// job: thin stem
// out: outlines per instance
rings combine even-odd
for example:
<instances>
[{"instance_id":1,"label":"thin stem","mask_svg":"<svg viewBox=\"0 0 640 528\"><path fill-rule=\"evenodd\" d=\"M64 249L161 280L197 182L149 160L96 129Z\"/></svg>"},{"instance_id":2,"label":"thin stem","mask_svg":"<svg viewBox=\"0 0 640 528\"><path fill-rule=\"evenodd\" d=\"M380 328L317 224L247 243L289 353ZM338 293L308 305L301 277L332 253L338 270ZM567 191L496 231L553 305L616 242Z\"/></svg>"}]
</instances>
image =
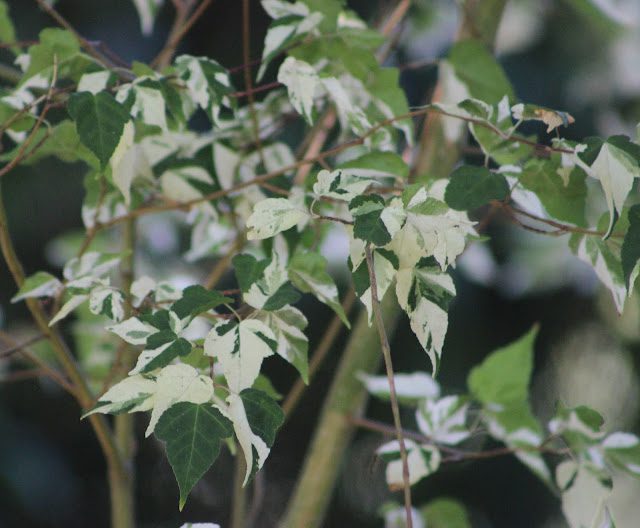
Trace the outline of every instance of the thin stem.
<instances>
[{"instance_id":1,"label":"thin stem","mask_svg":"<svg viewBox=\"0 0 640 528\"><path fill-rule=\"evenodd\" d=\"M245 528L246 503L246 490L243 486L243 483L246 470L246 463L243 455L238 452L235 457L234 471L233 490L231 521L230 528Z\"/></svg>"},{"instance_id":2,"label":"thin stem","mask_svg":"<svg viewBox=\"0 0 640 528\"><path fill-rule=\"evenodd\" d=\"M325 331L322 338L310 360L308 373L309 383L313 380L317 371L324 361L340 333L343 323L339 316L335 315ZM282 409L287 420L289 418L297 406L307 386L301 378L298 378L286 397L282 405ZM342 303L342 308L348 316L356 300L354 288L350 289Z\"/></svg>"},{"instance_id":3,"label":"thin stem","mask_svg":"<svg viewBox=\"0 0 640 528\"><path fill-rule=\"evenodd\" d=\"M6 359L15 354L16 353L20 352L25 348L29 346L46 338L44 334L40 333L20 343L18 343L13 345L7 349L0 352L0 359Z\"/></svg>"},{"instance_id":4,"label":"thin stem","mask_svg":"<svg viewBox=\"0 0 640 528\"><path fill-rule=\"evenodd\" d=\"M188 0L186 5L182 4L176 5L177 12L172 29L163 48L151 62L151 67L161 69L167 66L171 61L179 44L208 7L213 0L203 0L189 17L189 12L194 3L194 0Z\"/></svg>"},{"instance_id":5,"label":"thin stem","mask_svg":"<svg viewBox=\"0 0 640 528\"><path fill-rule=\"evenodd\" d=\"M370 281L372 308L374 319L381 345L390 392L390 400L396 434L399 445L402 464L403 488L404 500L407 528L412 528L412 512L410 482L408 459L401 422L400 411L396 392L390 346L380 308L380 304L378 296L377 281L374 269L373 257L370 245L366 244L365 253Z\"/></svg>"}]
</instances>

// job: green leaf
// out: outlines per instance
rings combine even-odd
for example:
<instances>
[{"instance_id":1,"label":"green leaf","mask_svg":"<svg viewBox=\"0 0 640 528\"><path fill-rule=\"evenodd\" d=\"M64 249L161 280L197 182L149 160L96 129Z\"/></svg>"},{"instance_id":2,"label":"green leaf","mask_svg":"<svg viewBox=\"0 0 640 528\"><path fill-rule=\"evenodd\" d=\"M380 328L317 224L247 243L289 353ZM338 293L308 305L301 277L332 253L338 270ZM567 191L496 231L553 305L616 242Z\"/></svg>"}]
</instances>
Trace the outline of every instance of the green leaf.
<instances>
[{"instance_id":1,"label":"green leaf","mask_svg":"<svg viewBox=\"0 0 640 528\"><path fill-rule=\"evenodd\" d=\"M519 403L528 399L528 390L533 364L533 346L537 333L537 329L535 327L515 342L493 352L478 366L473 368L468 378L468 386L474 396L484 404L496 403L506 405L514 403Z\"/></svg>"},{"instance_id":2,"label":"green leaf","mask_svg":"<svg viewBox=\"0 0 640 528\"><path fill-rule=\"evenodd\" d=\"M373 178L374 177L391 177L395 178L406 179L409 172L409 168L402 158L397 154L393 152L375 150L362 155L357 158L341 163L337 168L346 170L350 174L361 177Z\"/></svg>"},{"instance_id":3,"label":"green leaf","mask_svg":"<svg viewBox=\"0 0 640 528\"><path fill-rule=\"evenodd\" d=\"M231 395L228 400L230 404L230 413L239 442L243 450L247 466L244 484L262 467L275 440L276 433L284 421L284 414L278 404L264 392L251 388L242 391L239 396Z\"/></svg>"},{"instance_id":4,"label":"green leaf","mask_svg":"<svg viewBox=\"0 0 640 528\"><path fill-rule=\"evenodd\" d=\"M129 120L129 115L125 107L120 104L107 92L101 92L96 95L86 92L80 92L70 96L68 109L71 116L75 122L79 137L83 144L89 148L98 158L103 169L104 169L116 148L123 132L125 123Z\"/></svg>"},{"instance_id":5,"label":"green leaf","mask_svg":"<svg viewBox=\"0 0 640 528\"><path fill-rule=\"evenodd\" d=\"M171 307L171 311L175 312L181 320L187 317L194 317L199 314L215 308L220 305L225 304L232 303L233 299L227 297L216 291L208 290L199 285L192 285L183 290L182 298L174 303Z\"/></svg>"},{"instance_id":6,"label":"green leaf","mask_svg":"<svg viewBox=\"0 0 640 528\"><path fill-rule=\"evenodd\" d=\"M252 386L259 374L263 359L272 355L277 349L277 342L273 331L261 321L254 319L247 319L237 323L233 321L219 323L214 326L208 334L204 343L205 354L215 358L219 364L230 389L237 393Z\"/></svg>"},{"instance_id":7,"label":"green leaf","mask_svg":"<svg viewBox=\"0 0 640 528\"><path fill-rule=\"evenodd\" d=\"M484 167L468 166L461 166L451 174L445 193L445 200L450 207L457 210L473 210L494 200L502 201L508 196L509 186L504 176L493 172Z\"/></svg>"},{"instance_id":8,"label":"green leaf","mask_svg":"<svg viewBox=\"0 0 640 528\"><path fill-rule=\"evenodd\" d=\"M466 509L462 503L457 500L450 498L439 498L431 501L421 508L421 514L428 524L429 528L473 528Z\"/></svg>"},{"instance_id":9,"label":"green leaf","mask_svg":"<svg viewBox=\"0 0 640 528\"><path fill-rule=\"evenodd\" d=\"M333 279L327 271L327 259L318 253L297 251L289 261L288 270L288 276L294 286L304 293L309 293L315 296L319 301L324 303L332 309L340 318L347 327L350 328L350 324L339 300L338 290Z\"/></svg>"},{"instance_id":10,"label":"green leaf","mask_svg":"<svg viewBox=\"0 0 640 528\"><path fill-rule=\"evenodd\" d=\"M62 284L56 277L46 272L39 271L25 279L19 290L11 300L12 303L14 303L27 298L48 297L53 296L61 290Z\"/></svg>"},{"instance_id":11,"label":"green leaf","mask_svg":"<svg viewBox=\"0 0 640 528\"><path fill-rule=\"evenodd\" d=\"M358 196L349 202L349 209L354 218L354 224L353 233L355 237L378 246L383 246L389 243L394 235L402 226L404 220L402 210L398 209L395 215L392 207L387 208L384 200L380 195L371 194L373 195Z\"/></svg>"},{"instance_id":12,"label":"green leaf","mask_svg":"<svg viewBox=\"0 0 640 528\"><path fill-rule=\"evenodd\" d=\"M497 62L493 56L479 40L469 39L456 43L449 52L448 61L454 68L455 74L461 82L465 84L470 95L489 104L496 104L506 95L511 99L515 98L513 89L501 66Z\"/></svg>"},{"instance_id":13,"label":"green leaf","mask_svg":"<svg viewBox=\"0 0 640 528\"><path fill-rule=\"evenodd\" d=\"M542 456L534 450L543 442L542 429L533 415L528 402L528 390L533 364L533 344L538 331L535 327L520 339L494 352L485 359L482 364L473 369L468 378L468 386L474 397L482 403L482 417L491 435L516 451L515 456L547 484L551 486L551 474Z\"/></svg>"},{"instance_id":14,"label":"green leaf","mask_svg":"<svg viewBox=\"0 0 640 528\"><path fill-rule=\"evenodd\" d=\"M258 315L258 319L265 323L273 332L275 336L277 344L276 353L286 360L296 368L300 374L304 382L308 385L308 339L304 333L304 330L308 323L304 314L294 307L290 306L284 306L283 308L269 312L262 312Z\"/></svg>"},{"instance_id":15,"label":"green leaf","mask_svg":"<svg viewBox=\"0 0 640 528\"><path fill-rule=\"evenodd\" d=\"M30 59L29 65L23 77L24 81L40 73L44 74L48 76L52 71L55 57L58 63L59 67L66 61L78 55L80 51L80 46L75 36L68 31L55 28L48 28L41 31L39 35L39 43L31 46L28 51Z\"/></svg>"},{"instance_id":16,"label":"green leaf","mask_svg":"<svg viewBox=\"0 0 640 528\"><path fill-rule=\"evenodd\" d=\"M640 258L640 204L635 204L628 211L629 227L625 235L621 250L621 260L624 278L627 291L631 292L634 283L639 271L637 265Z\"/></svg>"},{"instance_id":17,"label":"green leaf","mask_svg":"<svg viewBox=\"0 0 640 528\"><path fill-rule=\"evenodd\" d=\"M0 43L9 44L16 42L16 35L13 23L9 13L9 8L7 4L4 0L0 0ZM16 46L12 46L10 49L15 56L19 55L21 51L20 48Z\"/></svg>"},{"instance_id":18,"label":"green leaf","mask_svg":"<svg viewBox=\"0 0 640 528\"><path fill-rule=\"evenodd\" d=\"M190 491L210 467L219 455L221 441L233 434L232 423L210 404L197 404L186 402L182 402L173 405L162 415L155 429L156 436L166 444L167 457L173 469L180 490L179 509L183 509Z\"/></svg>"},{"instance_id":19,"label":"green leaf","mask_svg":"<svg viewBox=\"0 0 640 528\"><path fill-rule=\"evenodd\" d=\"M239 287L242 292L249 291L252 285L258 281L263 275L266 268L270 262L266 259L258 261L253 255L245 254L240 254L233 257L232 262Z\"/></svg>"},{"instance_id":20,"label":"green leaf","mask_svg":"<svg viewBox=\"0 0 640 528\"><path fill-rule=\"evenodd\" d=\"M564 182L562 177L558 172L560 167L557 162L545 160L530 160L525 164L522 173L518 174L518 179L524 188L535 193L550 216L561 221L566 221L581 226L586 224L585 213L587 194L586 175L583 170L575 166L570 173L568 182Z\"/></svg>"}]
</instances>

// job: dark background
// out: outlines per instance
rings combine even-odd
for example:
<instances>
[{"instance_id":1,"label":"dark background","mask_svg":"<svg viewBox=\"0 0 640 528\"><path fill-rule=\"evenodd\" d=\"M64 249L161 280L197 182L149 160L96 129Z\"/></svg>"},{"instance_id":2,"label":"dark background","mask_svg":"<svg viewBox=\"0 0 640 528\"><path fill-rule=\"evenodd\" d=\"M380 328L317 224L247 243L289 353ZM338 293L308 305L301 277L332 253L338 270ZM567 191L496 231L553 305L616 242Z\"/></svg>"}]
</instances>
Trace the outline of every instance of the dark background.
<instances>
[{"instance_id":1,"label":"dark background","mask_svg":"<svg viewBox=\"0 0 640 528\"><path fill-rule=\"evenodd\" d=\"M607 291L602 291L591 273L568 255L561 241L518 232L497 220L491 227L491 255L468 254L455 275L458 294L451 315L440 380L445 393L463 392L468 371L492 350L520 336L536 322L540 324L532 404L542 417L548 417L556 397L574 404L588 403L604 412L610 426L638 431L638 299L632 298L624 318L615 316ZM101 453L88 424L79 421L77 404L47 381L1 382L23 364L0 364L0 527L30 528L108 526L108 490ZM633 81L640 62L625 64L620 42L632 36L575 10L573 2L515 2L498 43L500 58L521 100L571 112L577 123L565 132L568 138L632 131L640 116L640 89ZM465 502L477 527L562 527L559 500L512 456L498 459L451 465L414 487L414 503L419 505L439 496L451 496ZM3 182L13 240L28 273L43 269L60 272L50 260L52 239L81 226L80 212L84 168L47 159L32 167L14 169ZM191 496L183 513L177 512L177 486L159 443L142 437L147 419L138 416L137 498L140 527L176 527L186 520L227 524L233 467L232 459L225 451ZM257 526L271 528L283 510L297 474L325 392L339 356L342 341L337 344L290 421L281 430L261 476L266 494ZM125 60L149 61L161 47L173 18L170 2L162 9L152 37L141 37L137 15L130 1L60 0L56 7L87 39L104 41ZM387 499L401 500L385 490L383 464L373 456L381 437L359 432L351 448L325 527L383 526L376 510ZM241 1L215 0L181 45L180 52L213 57L228 68L242 64ZM450 3L421 1L411 10L398 50L388 64L402 64L421 59L433 59L445 53L455 31L456 19ZM13 336L29 334L30 324L23 304L9 304L15 289L4 262L0 262L0 325ZM392 342L397 371L422 370L427 360L404 318ZM40 30L55 24L29 0L8 0L20 39L35 39ZM422 104L435 79L435 68L406 69L401 78L412 105ZM252 2L251 58L258 58L269 19L257 1ZM310 321L311 351L331 315L323 306L305 299L303 309ZM640 509L627 482L613 510L624 520L633 519ZM293 370L276 361L267 362L267 372L283 394L295 379ZM348 2L363 18L374 19L393 2L364 0ZM372 401L368 413L373 418L390 421L388 406ZM277 63L263 82L274 80ZM538 32L518 44L536 26ZM618 77L627 71L632 80ZM241 87L241 75L234 80Z\"/></svg>"}]
</instances>

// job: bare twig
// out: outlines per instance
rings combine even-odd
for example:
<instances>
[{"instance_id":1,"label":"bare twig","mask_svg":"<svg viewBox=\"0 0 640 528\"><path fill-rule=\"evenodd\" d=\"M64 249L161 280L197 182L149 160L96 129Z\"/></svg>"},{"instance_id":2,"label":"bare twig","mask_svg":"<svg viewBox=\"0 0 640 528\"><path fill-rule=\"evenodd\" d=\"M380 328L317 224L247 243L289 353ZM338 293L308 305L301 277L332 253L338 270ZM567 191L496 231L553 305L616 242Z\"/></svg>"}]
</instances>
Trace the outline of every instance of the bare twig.
<instances>
[{"instance_id":1,"label":"bare twig","mask_svg":"<svg viewBox=\"0 0 640 528\"><path fill-rule=\"evenodd\" d=\"M8 358L16 353L21 352L25 348L29 346L46 338L45 334L39 333L21 343L18 343L13 345L7 349L0 351L0 359L4 359Z\"/></svg>"},{"instance_id":2,"label":"bare twig","mask_svg":"<svg viewBox=\"0 0 640 528\"><path fill-rule=\"evenodd\" d=\"M381 345L389 387L391 407L396 431L396 436L399 444L402 467L404 502L407 528L412 528L412 513L410 481L407 450L405 444L395 384L390 345L388 339L381 313L375 272L371 247L368 243L365 248L365 253L370 282L372 310Z\"/></svg>"}]
</instances>

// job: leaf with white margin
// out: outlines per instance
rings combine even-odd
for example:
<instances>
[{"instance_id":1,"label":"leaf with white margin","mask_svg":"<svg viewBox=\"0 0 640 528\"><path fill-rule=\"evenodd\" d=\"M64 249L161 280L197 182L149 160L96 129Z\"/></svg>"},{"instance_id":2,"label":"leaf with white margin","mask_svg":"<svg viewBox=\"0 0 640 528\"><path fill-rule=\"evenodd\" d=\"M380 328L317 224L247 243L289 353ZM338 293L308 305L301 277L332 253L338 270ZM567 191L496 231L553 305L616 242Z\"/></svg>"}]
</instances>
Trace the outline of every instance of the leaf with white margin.
<instances>
[{"instance_id":1,"label":"leaf with white margin","mask_svg":"<svg viewBox=\"0 0 640 528\"><path fill-rule=\"evenodd\" d=\"M536 120L541 121L548 126L546 132L549 133L561 126L567 127L576 121L569 113L535 105L520 103L512 106L511 110L514 118L518 120Z\"/></svg>"},{"instance_id":2,"label":"leaf with white margin","mask_svg":"<svg viewBox=\"0 0 640 528\"><path fill-rule=\"evenodd\" d=\"M277 349L277 340L272 330L262 322L254 319L247 319L238 323L234 321L224 322L216 324L207 335L204 344L204 354L216 358L227 381L230 390L236 393L251 387L258 376L263 359L272 355Z\"/></svg>"},{"instance_id":3,"label":"leaf with white margin","mask_svg":"<svg viewBox=\"0 0 640 528\"><path fill-rule=\"evenodd\" d=\"M287 87L289 98L296 111L303 116L309 125L313 125L314 92L315 93L320 81L315 69L305 61L298 60L292 57L287 57L280 67L278 74L277 80Z\"/></svg>"},{"instance_id":4,"label":"leaf with white margin","mask_svg":"<svg viewBox=\"0 0 640 528\"><path fill-rule=\"evenodd\" d=\"M153 396L156 391L156 382L153 378L140 375L127 377L113 386L98 399L97 403L93 408L83 415L82 419L94 413L114 414L150 411L153 406Z\"/></svg>"},{"instance_id":5,"label":"leaf with white margin","mask_svg":"<svg viewBox=\"0 0 640 528\"><path fill-rule=\"evenodd\" d=\"M141 31L143 35L148 36L152 33L154 22L157 14L164 2L164 0L132 0L137 10L140 20Z\"/></svg>"},{"instance_id":6,"label":"leaf with white margin","mask_svg":"<svg viewBox=\"0 0 640 528\"><path fill-rule=\"evenodd\" d=\"M348 92L341 81L334 77L321 78L321 82L328 94L336 105L338 115L342 128L346 129L349 128L357 135L361 136L367 133L372 127L364 112L361 107L354 102L353 98ZM345 76L353 80L350 76Z\"/></svg>"},{"instance_id":7,"label":"leaf with white margin","mask_svg":"<svg viewBox=\"0 0 640 528\"><path fill-rule=\"evenodd\" d=\"M373 179L354 175L351 170L345 169L340 169L330 172L324 169L318 172L317 180L313 187L314 194L319 197L326 197L348 202L363 194L365 190L378 181Z\"/></svg>"},{"instance_id":8,"label":"leaf with white margin","mask_svg":"<svg viewBox=\"0 0 640 528\"><path fill-rule=\"evenodd\" d=\"M609 212L609 224L604 239L609 236L622 210L633 185L634 179L640 178L640 147L630 142L623 136L615 136L602 143L597 156L588 167L582 162L581 166L587 170L589 176L599 180L602 187ZM590 150L579 154L579 158L589 161ZM636 156L632 155L632 151Z\"/></svg>"},{"instance_id":9,"label":"leaf with white margin","mask_svg":"<svg viewBox=\"0 0 640 528\"><path fill-rule=\"evenodd\" d=\"M84 294L72 296L60 309L57 313L51 320L49 323L50 327L54 325L58 322L63 319L68 315L76 308L86 301L90 295Z\"/></svg>"},{"instance_id":10,"label":"leaf with white margin","mask_svg":"<svg viewBox=\"0 0 640 528\"><path fill-rule=\"evenodd\" d=\"M228 416L233 423L234 429L245 458L246 470L243 486L245 486L253 474L262 467L275 440L275 434L284 421L284 414L275 401L262 391L254 389L245 389L239 394L230 394L227 400L228 406L226 410Z\"/></svg>"},{"instance_id":11,"label":"leaf with white margin","mask_svg":"<svg viewBox=\"0 0 640 528\"><path fill-rule=\"evenodd\" d=\"M220 528L220 525L213 523L185 523L179 528Z\"/></svg>"},{"instance_id":12,"label":"leaf with white margin","mask_svg":"<svg viewBox=\"0 0 640 528\"><path fill-rule=\"evenodd\" d=\"M220 124L220 106L233 107L233 102L229 96L233 90L228 71L215 61L206 57L195 57L188 55L181 55L175 59L175 68L180 79L185 82L189 98L206 112L214 124Z\"/></svg>"},{"instance_id":13,"label":"leaf with white margin","mask_svg":"<svg viewBox=\"0 0 640 528\"><path fill-rule=\"evenodd\" d=\"M131 317L118 324L107 327L106 330L113 332L126 342L133 345L145 345L148 337L158 331L158 329L151 325L143 322L139 319L135 317Z\"/></svg>"},{"instance_id":14,"label":"leaf with white margin","mask_svg":"<svg viewBox=\"0 0 640 528\"><path fill-rule=\"evenodd\" d=\"M63 286L61 282L55 277L47 272L39 271L25 279L19 290L11 300L14 303L27 298L52 297L58 294L61 290Z\"/></svg>"},{"instance_id":15,"label":"leaf with white margin","mask_svg":"<svg viewBox=\"0 0 640 528\"><path fill-rule=\"evenodd\" d=\"M298 1L294 3L277 0L262 0L262 5L269 15L275 19L269 28L265 37L261 63L256 80L259 82L263 76L270 62L283 48L304 35L314 30L324 18L321 12L310 12L308 5Z\"/></svg>"},{"instance_id":16,"label":"leaf with white margin","mask_svg":"<svg viewBox=\"0 0 640 528\"><path fill-rule=\"evenodd\" d=\"M148 337L145 348L138 357L135 367L128 373L131 375L143 373L148 373L167 365L179 356L185 356L191 352L192 348L191 343L187 340L180 337L170 330L162 330L159 332L155 333Z\"/></svg>"},{"instance_id":17,"label":"leaf with white margin","mask_svg":"<svg viewBox=\"0 0 640 528\"><path fill-rule=\"evenodd\" d=\"M415 372L408 374L394 374L394 380L397 398L399 402L413 405L424 400L434 400L438 398L440 394L440 385L429 375L422 372ZM385 376L373 376L358 372L357 377L364 383L366 388L369 393L381 399L386 400L390 400L390 392L388 378Z\"/></svg>"},{"instance_id":18,"label":"leaf with white margin","mask_svg":"<svg viewBox=\"0 0 640 528\"><path fill-rule=\"evenodd\" d=\"M202 187L213 186L214 182L212 176L202 167L194 166L169 169L160 176L160 181L163 194L168 198L177 202L188 202L194 200L200 200L203 196ZM216 213L212 204L204 200L196 206L211 216L216 218Z\"/></svg>"},{"instance_id":19,"label":"leaf with white margin","mask_svg":"<svg viewBox=\"0 0 640 528\"><path fill-rule=\"evenodd\" d=\"M466 398L458 396L447 396L437 400L433 399L426 399L421 402L416 413L416 419L418 427L422 433L436 443L448 445L456 445L469 437L471 433L466 424L466 418L469 405Z\"/></svg>"},{"instance_id":20,"label":"leaf with white margin","mask_svg":"<svg viewBox=\"0 0 640 528\"><path fill-rule=\"evenodd\" d=\"M123 254L111 254L95 252L87 252L79 258L75 257L66 264L63 270L63 275L68 282L66 287L73 287L77 286L73 282L86 277L95 278L102 277L118 265Z\"/></svg>"},{"instance_id":21,"label":"leaf with white margin","mask_svg":"<svg viewBox=\"0 0 640 528\"><path fill-rule=\"evenodd\" d=\"M287 268L288 272L288 277L295 287L304 293L311 293L321 302L332 308L345 325L350 329L350 324L339 300L339 296L338 289L332 277L327 271L327 267L328 263L325 257L318 253L297 251L289 261Z\"/></svg>"},{"instance_id":22,"label":"leaf with white margin","mask_svg":"<svg viewBox=\"0 0 640 528\"><path fill-rule=\"evenodd\" d=\"M439 468L441 459L440 451L434 446L425 444L421 445L409 439L403 439L407 453L407 460L409 471L409 484L413 485L425 477L434 473ZM404 489L403 466L400 456L399 441L395 440L382 446L375 452L388 462L387 463L385 475L387 484L392 491Z\"/></svg>"},{"instance_id":23,"label":"leaf with white margin","mask_svg":"<svg viewBox=\"0 0 640 528\"><path fill-rule=\"evenodd\" d=\"M209 402L213 395L213 383L210 377L199 374L198 370L188 365L179 364L177 365L170 365L162 369L156 377L156 389L153 399L153 408L149 425L145 432L145 438L151 435L159 419L165 411L175 403L186 401L197 404Z\"/></svg>"},{"instance_id":24,"label":"leaf with white margin","mask_svg":"<svg viewBox=\"0 0 640 528\"><path fill-rule=\"evenodd\" d=\"M397 232L389 248L397 254L400 260L400 268L412 267L423 257L434 256L444 272L449 265L454 266L456 258L464 251L467 237L475 235L474 222L469 221L466 213L449 209L445 203L431 196L423 186L408 202L406 208L406 221L403 227Z\"/></svg>"},{"instance_id":25,"label":"leaf with white margin","mask_svg":"<svg viewBox=\"0 0 640 528\"><path fill-rule=\"evenodd\" d=\"M354 217L353 236L377 246L384 246L390 242L395 235L402 227L406 218L406 214L402 207L401 200L393 199L387 204L381 196L374 194L357 196L349 202L349 210Z\"/></svg>"},{"instance_id":26,"label":"leaf with white margin","mask_svg":"<svg viewBox=\"0 0 640 528\"><path fill-rule=\"evenodd\" d=\"M309 213L295 205L289 200L285 198L268 198L256 204L251 215L247 220L246 224L249 229L246 237L250 240L258 240L272 237L278 233L289 229L301 222L309 218Z\"/></svg>"},{"instance_id":27,"label":"leaf with white margin","mask_svg":"<svg viewBox=\"0 0 640 528\"><path fill-rule=\"evenodd\" d=\"M228 189L234 185L236 173L241 160L239 153L221 142L214 142L212 145L213 160L214 166L218 181L223 189Z\"/></svg>"},{"instance_id":28,"label":"leaf with white margin","mask_svg":"<svg viewBox=\"0 0 640 528\"><path fill-rule=\"evenodd\" d=\"M450 276L442 271L436 266L429 266L416 263L415 267L409 268L400 268L396 275L396 295L400 305L410 318L411 327L419 341L427 353L432 364L434 376L438 371L448 326L448 307L456 292L454 283Z\"/></svg>"},{"instance_id":29,"label":"leaf with white margin","mask_svg":"<svg viewBox=\"0 0 640 528\"><path fill-rule=\"evenodd\" d=\"M358 246L364 245L360 239L352 239L351 244L351 255L352 275L354 287L357 296L365 306L367 310L369 318L369 324L371 324L373 315L372 301L373 301L368 265L361 250L361 255L354 258L358 253ZM372 250L373 266L373 270L376 278L377 294L378 300L382 300L392 282L395 277L398 266L398 260L395 254L390 251L380 248Z\"/></svg>"},{"instance_id":30,"label":"leaf with white margin","mask_svg":"<svg viewBox=\"0 0 640 528\"><path fill-rule=\"evenodd\" d=\"M275 336L277 344L276 353L286 360L296 368L300 374L304 382L308 385L308 339L304 333L308 321L302 312L293 306L286 306L278 310L267 312L262 312L258 314L257 319L265 323L273 332Z\"/></svg>"},{"instance_id":31,"label":"leaf with white margin","mask_svg":"<svg viewBox=\"0 0 640 528\"><path fill-rule=\"evenodd\" d=\"M627 290L620 255L621 248L620 241L612 237L604 241L596 237L574 234L569 241L569 245L578 258L592 267L598 278L611 293L618 313L622 313L627 296Z\"/></svg>"},{"instance_id":32,"label":"leaf with white margin","mask_svg":"<svg viewBox=\"0 0 640 528\"><path fill-rule=\"evenodd\" d=\"M124 297L122 293L115 288L107 286L97 286L91 290L89 298L89 310L96 315L102 314L117 322L121 321L124 317Z\"/></svg>"},{"instance_id":33,"label":"leaf with white margin","mask_svg":"<svg viewBox=\"0 0 640 528\"><path fill-rule=\"evenodd\" d=\"M640 439L634 434L623 432L617 432L610 434L602 443L602 447L605 455L609 462L615 466L622 469L634 477L640 478Z\"/></svg>"},{"instance_id":34,"label":"leaf with white margin","mask_svg":"<svg viewBox=\"0 0 640 528\"><path fill-rule=\"evenodd\" d=\"M152 169L144 148L141 144L134 144L134 135L135 129L133 124L130 120L125 125L121 138L110 160L110 164L112 169L112 178L114 184L122 194L126 205L129 206L131 197L131 185L136 178L142 178L152 182L153 176Z\"/></svg>"}]
</instances>

